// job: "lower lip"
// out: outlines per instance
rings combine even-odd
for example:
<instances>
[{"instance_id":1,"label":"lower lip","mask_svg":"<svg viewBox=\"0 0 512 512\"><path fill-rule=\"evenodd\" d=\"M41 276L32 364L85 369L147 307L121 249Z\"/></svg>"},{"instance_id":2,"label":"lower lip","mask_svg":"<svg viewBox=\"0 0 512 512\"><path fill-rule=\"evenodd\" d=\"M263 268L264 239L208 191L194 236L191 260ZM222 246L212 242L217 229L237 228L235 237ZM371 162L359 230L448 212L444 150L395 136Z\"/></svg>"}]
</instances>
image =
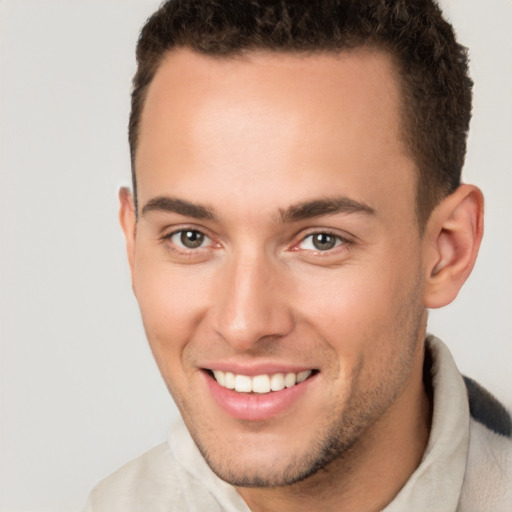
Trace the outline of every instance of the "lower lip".
<instances>
[{"instance_id":1,"label":"lower lip","mask_svg":"<svg viewBox=\"0 0 512 512\"><path fill-rule=\"evenodd\" d=\"M312 382L316 380L317 374L315 374L301 383L279 391L275 391L264 394L250 393L239 393L221 386L208 373L204 372L205 379L210 392L214 400L224 412L237 419L252 421L261 421L270 419L289 410L308 390Z\"/></svg>"}]
</instances>

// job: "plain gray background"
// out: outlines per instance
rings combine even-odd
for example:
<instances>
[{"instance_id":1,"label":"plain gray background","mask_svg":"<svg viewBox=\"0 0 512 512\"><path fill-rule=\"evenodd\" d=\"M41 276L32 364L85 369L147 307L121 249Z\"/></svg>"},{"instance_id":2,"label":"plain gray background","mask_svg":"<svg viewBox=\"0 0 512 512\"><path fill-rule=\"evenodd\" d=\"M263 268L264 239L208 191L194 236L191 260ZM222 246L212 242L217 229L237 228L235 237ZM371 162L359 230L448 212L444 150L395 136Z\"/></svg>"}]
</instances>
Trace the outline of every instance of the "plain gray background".
<instances>
[{"instance_id":1,"label":"plain gray background","mask_svg":"<svg viewBox=\"0 0 512 512\"><path fill-rule=\"evenodd\" d=\"M121 233L117 223L117 187L129 184L129 161L126 137L131 75L134 70L134 48L140 26L158 4L158 0L0 0L0 61L1 367L1 511L6 512L80 511L93 484L120 465L165 439L166 429L176 413L148 349L131 289ZM446 0L441 3L455 25L461 41L470 48L472 74L475 81L475 109L464 180L481 186L486 196L486 232L480 258L472 277L452 306L431 313L430 330L446 340L461 370L481 382L511 407L512 319L512 2L508 0Z\"/></svg>"}]
</instances>

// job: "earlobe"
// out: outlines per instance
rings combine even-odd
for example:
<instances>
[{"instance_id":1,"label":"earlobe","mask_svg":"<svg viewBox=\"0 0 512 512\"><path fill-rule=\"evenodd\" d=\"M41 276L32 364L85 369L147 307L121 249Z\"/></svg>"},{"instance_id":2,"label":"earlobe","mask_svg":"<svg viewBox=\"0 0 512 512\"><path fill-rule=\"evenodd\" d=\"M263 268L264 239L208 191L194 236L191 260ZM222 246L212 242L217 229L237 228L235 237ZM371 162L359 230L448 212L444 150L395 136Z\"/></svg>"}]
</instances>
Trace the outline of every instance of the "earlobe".
<instances>
[{"instance_id":1,"label":"earlobe","mask_svg":"<svg viewBox=\"0 0 512 512\"><path fill-rule=\"evenodd\" d=\"M427 227L425 237L426 249L425 272L424 305L428 308L438 308L446 305L453 301L471 272L475 263L483 233L483 195L477 187L470 185L461 185L456 191L442 201L436 208L432 214Z\"/></svg>"},{"instance_id":2,"label":"earlobe","mask_svg":"<svg viewBox=\"0 0 512 512\"><path fill-rule=\"evenodd\" d=\"M133 272L135 256L135 246L136 224L136 214L134 204L133 197L129 189L123 186L119 191L119 199L120 203L119 218L120 222L125 238L127 254L133 282Z\"/></svg>"}]
</instances>

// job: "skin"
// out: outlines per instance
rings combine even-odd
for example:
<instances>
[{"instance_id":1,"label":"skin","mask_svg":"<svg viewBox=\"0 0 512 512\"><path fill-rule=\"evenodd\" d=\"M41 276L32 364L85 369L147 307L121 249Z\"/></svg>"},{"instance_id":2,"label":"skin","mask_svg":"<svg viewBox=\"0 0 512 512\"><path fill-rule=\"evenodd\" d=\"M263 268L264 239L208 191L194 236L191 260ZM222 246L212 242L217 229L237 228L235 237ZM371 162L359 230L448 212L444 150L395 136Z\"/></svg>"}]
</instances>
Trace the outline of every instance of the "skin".
<instances>
[{"instance_id":1,"label":"skin","mask_svg":"<svg viewBox=\"0 0 512 512\"><path fill-rule=\"evenodd\" d=\"M430 423L430 402L423 385L424 343L427 307L439 307L453 300L473 266L482 230L482 197L477 188L464 185L436 208L422 237L415 214L416 174L415 162L401 140L400 95L391 59L383 52L360 49L338 55L305 56L257 52L245 57L215 59L182 49L169 52L151 83L142 116L136 166L140 210L137 221L129 191L121 190L121 222L125 233L134 289L152 352L192 436L215 473L237 487L252 511L379 510L391 501L418 465L427 442ZM239 365L284 364L317 370L305 393L283 413L262 421L239 420L228 415L211 399L204 370L220 362ZM293 216L299 204L344 198L365 207L331 212L303 209L303 216ZM183 246L180 229L205 234L202 245L194 249ZM336 245L323 251L312 245L312 233L328 233Z\"/></svg>"}]
</instances>

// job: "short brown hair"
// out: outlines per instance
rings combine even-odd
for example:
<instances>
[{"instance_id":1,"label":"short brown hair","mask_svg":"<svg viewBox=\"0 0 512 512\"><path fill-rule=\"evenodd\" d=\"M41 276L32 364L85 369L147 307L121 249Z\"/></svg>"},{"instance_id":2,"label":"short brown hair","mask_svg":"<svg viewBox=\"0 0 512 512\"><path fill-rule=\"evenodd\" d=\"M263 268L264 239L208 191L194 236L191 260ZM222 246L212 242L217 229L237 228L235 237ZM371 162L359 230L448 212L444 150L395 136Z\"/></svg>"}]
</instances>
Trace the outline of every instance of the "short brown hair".
<instances>
[{"instance_id":1,"label":"short brown hair","mask_svg":"<svg viewBox=\"0 0 512 512\"><path fill-rule=\"evenodd\" d=\"M148 20L142 30L137 45L137 70L133 80L132 105L129 126L129 136L134 194L137 207L135 163L139 125L147 90L165 54L174 48L186 47L207 55L227 57L256 50L305 53L332 52L364 46L380 47L395 59L402 91L404 112L402 132L418 168L417 210L419 225L423 228L431 212L441 199L459 187L466 149L466 142L471 114L472 82L468 75L467 49L457 43L452 26L443 18L439 6L432 0L168 0Z\"/></svg>"}]
</instances>

